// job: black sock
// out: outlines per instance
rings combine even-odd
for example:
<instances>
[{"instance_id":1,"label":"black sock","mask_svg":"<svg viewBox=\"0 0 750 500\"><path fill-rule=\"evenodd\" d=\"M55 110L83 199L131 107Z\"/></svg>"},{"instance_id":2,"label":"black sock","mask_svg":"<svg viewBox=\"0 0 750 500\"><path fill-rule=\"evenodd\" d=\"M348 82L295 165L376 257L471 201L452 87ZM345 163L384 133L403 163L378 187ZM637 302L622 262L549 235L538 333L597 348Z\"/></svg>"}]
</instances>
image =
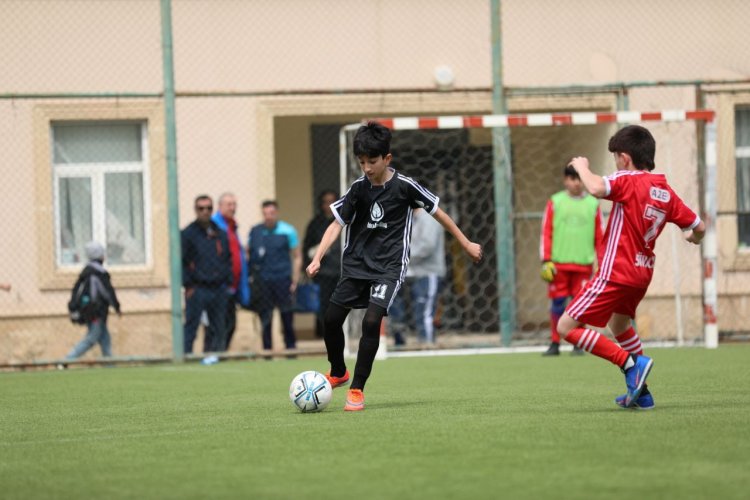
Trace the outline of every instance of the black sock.
<instances>
[{"instance_id":1,"label":"black sock","mask_svg":"<svg viewBox=\"0 0 750 500\"><path fill-rule=\"evenodd\" d=\"M330 303L325 314L325 325L324 340L331 368L330 375L337 377L341 377L345 375L346 371L346 366L344 358L345 340L343 329L343 324L350 310L334 303Z\"/></svg>"},{"instance_id":2,"label":"black sock","mask_svg":"<svg viewBox=\"0 0 750 500\"><path fill-rule=\"evenodd\" d=\"M379 337L371 338L363 336L360 340L354 375L351 385L351 389L358 389L363 390L366 382L370 375L379 344Z\"/></svg>"},{"instance_id":3,"label":"black sock","mask_svg":"<svg viewBox=\"0 0 750 500\"><path fill-rule=\"evenodd\" d=\"M372 367L378 348L380 340L380 328L382 320L386 313L386 308L370 303L362 323L362 336L360 340L354 375L350 388L363 390L366 382L370 375Z\"/></svg>"}]
</instances>

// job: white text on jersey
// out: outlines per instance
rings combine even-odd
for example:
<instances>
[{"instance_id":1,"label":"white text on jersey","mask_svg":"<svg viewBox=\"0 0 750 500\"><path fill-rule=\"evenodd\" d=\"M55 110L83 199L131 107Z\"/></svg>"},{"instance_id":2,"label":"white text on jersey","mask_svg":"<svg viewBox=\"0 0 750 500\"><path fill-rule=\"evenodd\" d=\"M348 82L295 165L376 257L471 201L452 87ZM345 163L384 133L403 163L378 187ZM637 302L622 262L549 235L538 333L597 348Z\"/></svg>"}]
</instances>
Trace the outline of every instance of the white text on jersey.
<instances>
[{"instance_id":1,"label":"white text on jersey","mask_svg":"<svg viewBox=\"0 0 750 500\"><path fill-rule=\"evenodd\" d=\"M665 190L652 186L649 193L651 198L657 201L665 202L669 202L671 197L669 191Z\"/></svg>"},{"instance_id":2,"label":"white text on jersey","mask_svg":"<svg viewBox=\"0 0 750 500\"><path fill-rule=\"evenodd\" d=\"M636 254L634 263L635 267L644 267L650 269L654 268L655 256L648 256L643 254L639 252Z\"/></svg>"}]
</instances>

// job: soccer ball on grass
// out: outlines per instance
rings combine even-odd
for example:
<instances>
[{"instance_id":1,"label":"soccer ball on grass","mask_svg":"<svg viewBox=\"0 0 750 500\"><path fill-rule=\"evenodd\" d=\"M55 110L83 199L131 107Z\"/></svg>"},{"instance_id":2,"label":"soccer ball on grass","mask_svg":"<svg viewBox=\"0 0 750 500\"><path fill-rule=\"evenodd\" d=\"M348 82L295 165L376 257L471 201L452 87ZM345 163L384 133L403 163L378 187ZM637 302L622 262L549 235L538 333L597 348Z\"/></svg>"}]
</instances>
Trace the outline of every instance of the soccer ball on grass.
<instances>
[{"instance_id":1,"label":"soccer ball on grass","mask_svg":"<svg viewBox=\"0 0 750 500\"><path fill-rule=\"evenodd\" d=\"M333 390L330 383L324 375L316 371L306 371L297 375L292 381L289 390L289 396L292 404L302 412L314 412L321 411L331 402Z\"/></svg>"}]
</instances>

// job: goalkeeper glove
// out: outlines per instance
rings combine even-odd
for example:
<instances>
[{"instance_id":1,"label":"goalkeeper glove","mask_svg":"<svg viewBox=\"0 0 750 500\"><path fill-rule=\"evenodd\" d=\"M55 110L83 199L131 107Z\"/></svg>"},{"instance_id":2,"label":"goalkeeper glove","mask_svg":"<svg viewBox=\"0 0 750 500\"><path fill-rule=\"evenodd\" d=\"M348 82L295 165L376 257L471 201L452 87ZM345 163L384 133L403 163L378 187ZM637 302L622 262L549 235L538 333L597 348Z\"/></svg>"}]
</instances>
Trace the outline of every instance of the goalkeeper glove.
<instances>
[{"instance_id":1,"label":"goalkeeper glove","mask_svg":"<svg viewBox=\"0 0 750 500\"><path fill-rule=\"evenodd\" d=\"M540 275L543 280L547 282L551 282L553 281L557 271L553 262L549 261L545 261L542 265L540 272Z\"/></svg>"}]
</instances>

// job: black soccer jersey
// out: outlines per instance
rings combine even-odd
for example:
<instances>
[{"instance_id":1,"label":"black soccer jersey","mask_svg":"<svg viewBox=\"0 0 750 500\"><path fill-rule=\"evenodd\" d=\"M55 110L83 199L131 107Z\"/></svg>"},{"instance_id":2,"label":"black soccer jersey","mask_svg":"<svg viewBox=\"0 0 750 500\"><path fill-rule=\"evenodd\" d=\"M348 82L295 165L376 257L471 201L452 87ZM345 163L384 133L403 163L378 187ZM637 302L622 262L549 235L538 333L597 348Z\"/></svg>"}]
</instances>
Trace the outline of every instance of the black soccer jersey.
<instances>
[{"instance_id":1,"label":"black soccer jersey","mask_svg":"<svg viewBox=\"0 0 750 500\"><path fill-rule=\"evenodd\" d=\"M335 218L345 229L345 246L342 261L342 276L360 279L386 279L403 280L408 266L413 208L423 208L432 215L438 208L439 198L414 180L391 169L393 173L393 177L382 186L373 186L365 175L357 179L343 197L331 205Z\"/></svg>"}]
</instances>

